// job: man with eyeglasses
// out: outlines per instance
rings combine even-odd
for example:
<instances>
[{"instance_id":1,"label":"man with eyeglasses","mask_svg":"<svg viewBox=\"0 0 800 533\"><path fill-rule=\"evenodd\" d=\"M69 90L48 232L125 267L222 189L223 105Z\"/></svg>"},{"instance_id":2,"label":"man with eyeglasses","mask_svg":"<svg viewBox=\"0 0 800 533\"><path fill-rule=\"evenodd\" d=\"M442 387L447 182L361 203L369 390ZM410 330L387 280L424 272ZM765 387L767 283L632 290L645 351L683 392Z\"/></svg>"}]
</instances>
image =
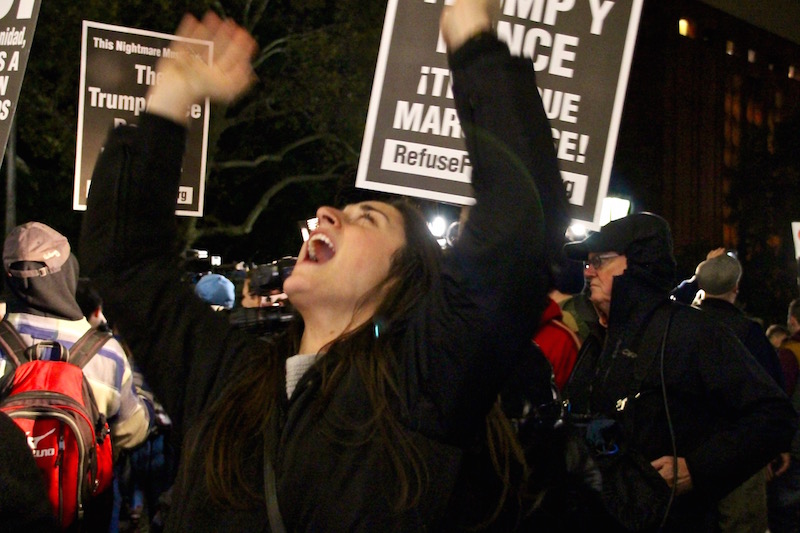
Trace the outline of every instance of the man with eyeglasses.
<instances>
[{"instance_id":1,"label":"man with eyeglasses","mask_svg":"<svg viewBox=\"0 0 800 533\"><path fill-rule=\"evenodd\" d=\"M599 416L616 422L627 446L641 453L671 489L673 500L664 504L667 517L663 531L715 531L717 501L762 468L790 444L797 418L787 396L731 333L702 312L669 299L669 293L675 284L676 268L669 225L662 217L649 213L638 213L610 222L582 241L565 245L567 257L584 262L584 276L602 324L606 327L606 338L599 352L580 355L564 394L572 413ZM643 507L655 505L650 501L641 501Z\"/></svg>"}]
</instances>

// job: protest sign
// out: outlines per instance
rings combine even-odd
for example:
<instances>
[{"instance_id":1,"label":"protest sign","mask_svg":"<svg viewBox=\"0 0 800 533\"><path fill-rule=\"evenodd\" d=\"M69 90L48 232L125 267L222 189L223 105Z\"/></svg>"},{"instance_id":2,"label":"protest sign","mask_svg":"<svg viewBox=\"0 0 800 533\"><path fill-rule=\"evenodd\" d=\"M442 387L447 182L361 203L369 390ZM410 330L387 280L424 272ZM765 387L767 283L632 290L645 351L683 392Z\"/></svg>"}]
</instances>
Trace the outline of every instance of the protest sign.
<instances>
[{"instance_id":1,"label":"protest sign","mask_svg":"<svg viewBox=\"0 0 800 533\"><path fill-rule=\"evenodd\" d=\"M0 162L3 159L8 141L28 60L41 3L41 0L0 0Z\"/></svg>"},{"instance_id":2,"label":"protest sign","mask_svg":"<svg viewBox=\"0 0 800 533\"><path fill-rule=\"evenodd\" d=\"M84 210L94 166L110 129L120 124L136 124L141 115L147 108L146 94L149 87L157 83L155 64L160 59L170 60L175 54L171 47L178 39L189 44L192 52L207 62L211 61L213 47L210 41L187 39L160 33L92 22L83 21L77 144L74 187L73 210ZM203 208L210 104L207 99L203 104L196 104L186 110L189 121L186 153L184 158L179 193L176 204L176 214L190 216L202 216Z\"/></svg>"},{"instance_id":3,"label":"protest sign","mask_svg":"<svg viewBox=\"0 0 800 533\"><path fill-rule=\"evenodd\" d=\"M792 222L791 224L795 253L795 258L800 258L800 222Z\"/></svg>"},{"instance_id":4,"label":"protest sign","mask_svg":"<svg viewBox=\"0 0 800 533\"><path fill-rule=\"evenodd\" d=\"M597 230L609 181L642 0L505 0L496 30L499 39L507 43L513 55L530 59L537 74L537 83L552 130L559 163L573 218ZM358 187L464 205L472 204L471 168L454 105L446 52L438 27L440 13L447 0L390 0L387 9L356 180Z\"/></svg>"}]
</instances>

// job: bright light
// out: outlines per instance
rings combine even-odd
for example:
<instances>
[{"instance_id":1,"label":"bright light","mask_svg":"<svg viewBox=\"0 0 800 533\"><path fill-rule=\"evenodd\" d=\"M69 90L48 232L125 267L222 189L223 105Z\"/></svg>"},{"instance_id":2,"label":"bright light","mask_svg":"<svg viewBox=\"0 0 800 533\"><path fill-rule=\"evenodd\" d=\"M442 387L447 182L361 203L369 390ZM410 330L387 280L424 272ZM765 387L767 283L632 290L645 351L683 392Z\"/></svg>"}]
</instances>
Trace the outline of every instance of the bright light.
<instances>
[{"instance_id":1,"label":"bright light","mask_svg":"<svg viewBox=\"0 0 800 533\"><path fill-rule=\"evenodd\" d=\"M581 224L574 224L569 227L567 233L568 238L573 241L579 241L584 239L587 235L587 229L585 225Z\"/></svg>"},{"instance_id":2,"label":"bright light","mask_svg":"<svg viewBox=\"0 0 800 533\"><path fill-rule=\"evenodd\" d=\"M310 236L310 232L316 229L318 225L318 218L313 218L303 221L299 221L298 224L301 236L304 242L308 240Z\"/></svg>"},{"instance_id":3,"label":"bright light","mask_svg":"<svg viewBox=\"0 0 800 533\"><path fill-rule=\"evenodd\" d=\"M689 19L683 18L678 20L678 30L680 35L686 37L690 38L694 38L696 33L696 26L694 22Z\"/></svg>"},{"instance_id":4,"label":"bright light","mask_svg":"<svg viewBox=\"0 0 800 533\"><path fill-rule=\"evenodd\" d=\"M428 227L434 237L439 238L443 237L448 225L444 218L440 216L436 216L432 222L428 223Z\"/></svg>"},{"instance_id":5,"label":"bright light","mask_svg":"<svg viewBox=\"0 0 800 533\"><path fill-rule=\"evenodd\" d=\"M625 217L629 214L631 203L629 200L611 197L606 197L602 203L600 222L601 227L612 220L614 220Z\"/></svg>"}]
</instances>

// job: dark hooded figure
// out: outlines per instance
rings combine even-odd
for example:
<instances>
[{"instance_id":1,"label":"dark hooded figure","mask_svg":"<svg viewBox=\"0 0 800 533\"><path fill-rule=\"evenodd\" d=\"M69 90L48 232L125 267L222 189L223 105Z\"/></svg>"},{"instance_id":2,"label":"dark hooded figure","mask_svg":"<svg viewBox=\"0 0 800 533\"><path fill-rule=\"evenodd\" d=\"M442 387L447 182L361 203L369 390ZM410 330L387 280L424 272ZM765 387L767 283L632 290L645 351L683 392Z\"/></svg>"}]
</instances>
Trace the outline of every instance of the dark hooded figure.
<instances>
[{"instance_id":1,"label":"dark hooded figure","mask_svg":"<svg viewBox=\"0 0 800 533\"><path fill-rule=\"evenodd\" d=\"M13 228L5 240L3 251L3 263L10 295L7 305L7 320L14 326L28 345L43 341L57 341L68 349L91 327L76 299L79 273L78 261L72 253L68 240L52 228L40 222L30 222ZM149 429L150 406L134 391L131 368L124 351L116 340L112 339L84 366L84 372L91 386L99 409L109 421L115 447L130 448L144 441ZM0 356L5 361L6 355L0 352Z\"/></svg>"},{"instance_id":2,"label":"dark hooded figure","mask_svg":"<svg viewBox=\"0 0 800 533\"><path fill-rule=\"evenodd\" d=\"M45 341L56 341L68 350L91 327L76 299L79 271L78 261L72 253L68 240L52 228L40 222L30 222L13 228L4 242L3 261L9 293L6 320L16 328L25 344L32 345ZM115 339L109 339L84 367L84 373L91 387L98 410L108 419L114 446L120 448L131 448L143 442L149 432L151 407L134 389L131 368L123 349ZM86 512L87 527L107 527L113 495L109 489L104 496L96 499L92 510ZM6 354L0 351L3 373L11 370ZM41 357L52 357L52 353L45 350Z\"/></svg>"},{"instance_id":3,"label":"dark hooded figure","mask_svg":"<svg viewBox=\"0 0 800 533\"><path fill-rule=\"evenodd\" d=\"M37 261L16 261L8 265L9 273L6 281L10 294L7 307L7 313L23 313L74 321L80 320L85 317L75 298L78 280L78 262L75 256L69 252L59 267L50 268ZM34 275L23 277L18 273L37 273ZM40 275L46 269L50 275ZM70 250L67 243L65 249Z\"/></svg>"},{"instance_id":4,"label":"dark hooded figure","mask_svg":"<svg viewBox=\"0 0 800 533\"><path fill-rule=\"evenodd\" d=\"M650 213L637 213L609 223L582 241L564 247L569 258L582 261L591 299L608 331L602 348L596 356L579 358L565 393L573 413L600 416L617 424L621 445L641 455L669 486L662 514L667 516L664 531L714 531L718 500L762 468L790 445L797 418L786 395L731 332L702 312L669 299L676 272L670 228L665 219ZM641 509L657 507L653 501L637 502Z\"/></svg>"}]
</instances>

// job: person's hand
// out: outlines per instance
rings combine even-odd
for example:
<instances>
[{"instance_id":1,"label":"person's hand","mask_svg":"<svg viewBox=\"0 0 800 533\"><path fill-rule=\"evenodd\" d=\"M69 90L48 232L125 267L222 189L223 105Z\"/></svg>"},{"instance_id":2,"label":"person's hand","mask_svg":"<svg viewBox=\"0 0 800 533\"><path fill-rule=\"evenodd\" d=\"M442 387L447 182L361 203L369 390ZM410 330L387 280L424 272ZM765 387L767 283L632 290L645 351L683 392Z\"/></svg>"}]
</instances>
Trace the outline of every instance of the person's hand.
<instances>
[{"instance_id":1,"label":"person's hand","mask_svg":"<svg viewBox=\"0 0 800 533\"><path fill-rule=\"evenodd\" d=\"M444 6L440 20L440 31L449 51L453 52L459 48L471 38L485 31L491 30L499 14L500 6L499 0L455 0L452 6Z\"/></svg>"},{"instance_id":2,"label":"person's hand","mask_svg":"<svg viewBox=\"0 0 800 533\"><path fill-rule=\"evenodd\" d=\"M789 468L791 460L791 455L787 452L782 452L778 457L767 466L767 480L769 481L783 474Z\"/></svg>"},{"instance_id":3,"label":"person's hand","mask_svg":"<svg viewBox=\"0 0 800 533\"><path fill-rule=\"evenodd\" d=\"M718 247L720 248L713 249L707 253L706 259L698 264L695 270L695 277L699 271L701 266L707 261L715 257L721 256L726 253L726 249L723 247Z\"/></svg>"},{"instance_id":4,"label":"person's hand","mask_svg":"<svg viewBox=\"0 0 800 533\"><path fill-rule=\"evenodd\" d=\"M680 495L690 491L693 487L691 476L688 467L684 458L680 457L677 458L677 481L674 476L674 470L675 458L672 456L665 456L651 462L652 465L666 482L669 487L676 486L676 494Z\"/></svg>"},{"instance_id":5,"label":"person's hand","mask_svg":"<svg viewBox=\"0 0 800 533\"><path fill-rule=\"evenodd\" d=\"M212 65L208 65L204 60L192 52L191 45L183 41L176 41L173 48L178 58L163 58L157 63L158 82L148 93L148 111L179 122L186 122L187 107L208 97L215 102L230 103L242 94L251 86L255 79L250 60L257 49L255 41L249 33L230 19L222 20L212 12L208 12L200 22L190 14L185 15L176 32L176 36L212 41L214 45Z\"/></svg>"}]
</instances>

